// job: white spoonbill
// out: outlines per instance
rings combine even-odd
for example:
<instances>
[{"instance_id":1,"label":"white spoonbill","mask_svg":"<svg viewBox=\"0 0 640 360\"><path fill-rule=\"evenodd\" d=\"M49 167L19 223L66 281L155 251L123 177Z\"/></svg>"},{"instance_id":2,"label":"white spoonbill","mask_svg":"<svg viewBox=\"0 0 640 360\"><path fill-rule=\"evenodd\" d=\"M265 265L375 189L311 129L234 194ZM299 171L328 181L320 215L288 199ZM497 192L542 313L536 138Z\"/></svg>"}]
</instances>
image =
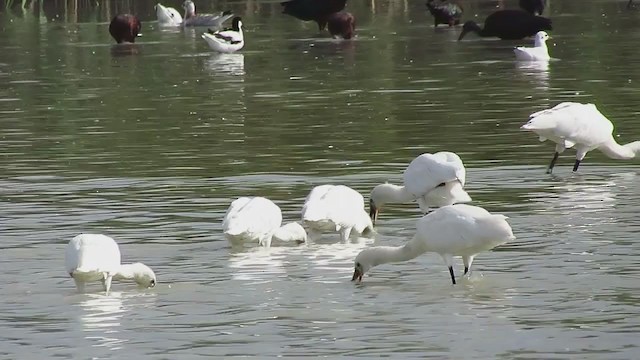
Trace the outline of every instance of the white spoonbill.
<instances>
[{"instance_id":1,"label":"white spoonbill","mask_svg":"<svg viewBox=\"0 0 640 360\"><path fill-rule=\"evenodd\" d=\"M180 26L183 20L181 15L175 8L163 6L161 3L156 3L155 7L157 19L160 26Z\"/></svg>"},{"instance_id":2,"label":"white spoonbill","mask_svg":"<svg viewBox=\"0 0 640 360\"><path fill-rule=\"evenodd\" d=\"M560 154L569 148L576 147L576 159L574 164L573 171L577 171L581 162L589 151L597 149L612 159L633 159L640 150L640 141L636 141L623 145L618 144L612 135L614 127L611 121L606 118L593 104L586 104L570 102L563 102L552 108L531 114L528 122L521 126L521 129L535 132L539 137L540 141L550 140L556 143L556 151L546 173L551 173Z\"/></svg>"},{"instance_id":3,"label":"white spoonbill","mask_svg":"<svg viewBox=\"0 0 640 360\"><path fill-rule=\"evenodd\" d=\"M378 185L370 193L370 216L374 224L382 206L388 203L401 203L417 201L422 212L427 213L430 208L471 201L471 198L463 188L465 183L466 170L459 156L452 152L440 152L433 154L425 153L415 158L404 171L403 176L404 187L387 183Z\"/></svg>"},{"instance_id":4,"label":"white spoonbill","mask_svg":"<svg viewBox=\"0 0 640 360\"><path fill-rule=\"evenodd\" d=\"M456 280L453 270L453 256L461 256L464 264L464 275L469 272L474 257L480 252L490 250L515 238L505 215L493 214L480 207L463 204L446 205L435 210L419 219L416 225L416 233L411 240L402 246L378 246L362 250L355 258L355 267L351 281L357 280L362 282L362 276L373 267L383 264L411 260L426 252L434 252L440 254L451 275L451 280L455 286Z\"/></svg>"},{"instance_id":5,"label":"white spoonbill","mask_svg":"<svg viewBox=\"0 0 640 360\"><path fill-rule=\"evenodd\" d=\"M121 264L121 254L117 243L110 237L100 234L80 234L72 239L66 247L66 270L74 280L78 291L84 292L86 282L101 281L105 292L109 293L112 281L124 279L133 280L141 287L154 287L156 283L156 275L149 267L141 263Z\"/></svg>"},{"instance_id":6,"label":"white spoonbill","mask_svg":"<svg viewBox=\"0 0 640 360\"><path fill-rule=\"evenodd\" d=\"M362 195L349 187L342 185L321 185L312 189L305 201L302 211L302 217L303 225L309 229L309 236L312 240L317 237L320 233L327 231L336 231L340 233L341 240L346 243L353 231L361 235L366 231L373 231L373 225L364 207L364 199Z\"/></svg>"},{"instance_id":7,"label":"white spoonbill","mask_svg":"<svg viewBox=\"0 0 640 360\"><path fill-rule=\"evenodd\" d=\"M234 17L232 23L232 28L213 32L210 28L208 33L203 33L202 37L207 43L212 50L223 53L233 53L244 47L244 40L242 26L242 22L240 17Z\"/></svg>"},{"instance_id":8,"label":"white spoonbill","mask_svg":"<svg viewBox=\"0 0 640 360\"><path fill-rule=\"evenodd\" d=\"M233 201L226 212L222 225L225 236L232 245L238 245L244 242L257 242L266 248L270 247L273 238L282 241L289 241L306 242L306 232L299 223L290 223L281 227L282 221L281 209L275 203L268 199L263 197L242 197Z\"/></svg>"},{"instance_id":9,"label":"white spoonbill","mask_svg":"<svg viewBox=\"0 0 640 360\"><path fill-rule=\"evenodd\" d=\"M550 59L546 42L549 38L548 34L544 31L540 31L536 33L534 40L534 47L518 47L514 48L514 52L517 60L526 61L546 61Z\"/></svg>"},{"instance_id":10,"label":"white spoonbill","mask_svg":"<svg viewBox=\"0 0 640 360\"><path fill-rule=\"evenodd\" d=\"M369 248L362 251L356 256L354 273L351 279L361 281L364 274L370 269L375 266L387 263L408 261L426 252L434 252L440 254L449 270L453 284L456 284L453 267L453 256L461 256L465 267L464 274L469 272L474 258L478 253L490 250L515 238L506 216L498 214L492 214L480 207L463 204L455 204L442 207L424 216L417 221L416 233L412 239L404 245L396 247L388 246L382 246Z\"/></svg>"}]
</instances>

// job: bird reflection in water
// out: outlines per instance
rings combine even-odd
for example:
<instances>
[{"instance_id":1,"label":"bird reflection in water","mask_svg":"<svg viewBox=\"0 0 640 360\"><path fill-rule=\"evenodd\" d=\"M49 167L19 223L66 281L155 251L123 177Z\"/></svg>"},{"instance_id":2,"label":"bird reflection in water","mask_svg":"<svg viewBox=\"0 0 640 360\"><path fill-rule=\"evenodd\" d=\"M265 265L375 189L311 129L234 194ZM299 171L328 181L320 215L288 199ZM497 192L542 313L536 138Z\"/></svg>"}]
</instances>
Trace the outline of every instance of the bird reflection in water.
<instances>
[{"instance_id":1,"label":"bird reflection in water","mask_svg":"<svg viewBox=\"0 0 640 360\"><path fill-rule=\"evenodd\" d=\"M116 44L111 46L111 55L114 57L120 57L124 56L137 55L141 53L140 48L137 44L133 43L124 43L120 44Z\"/></svg>"},{"instance_id":2,"label":"bird reflection in water","mask_svg":"<svg viewBox=\"0 0 640 360\"><path fill-rule=\"evenodd\" d=\"M244 55L239 53L229 54L217 53L212 55L209 59L205 60L205 68L213 73L219 73L237 76L245 75L244 62Z\"/></svg>"},{"instance_id":3,"label":"bird reflection in water","mask_svg":"<svg viewBox=\"0 0 640 360\"><path fill-rule=\"evenodd\" d=\"M130 320L124 320L131 316L134 311L140 311L140 308L155 308L156 294L150 293L132 292L134 293L112 292L107 296L99 294L88 294L76 295L82 299L78 304L80 308L79 313L79 321L85 334L85 339L95 342L95 346L105 347L111 350L117 350L122 348L129 339L124 330L128 327L122 323Z\"/></svg>"},{"instance_id":4,"label":"bird reflection in water","mask_svg":"<svg viewBox=\"0 0 640 360\"><path fill-rule=\"evenodd\" d=\"M83 311L80 317L83 329L86 334L85 338L97 342L97 346L105 346L112 350L119 349L128 339L122 339L117 336L122 325L121 320L126 313L125 309L122 302L122 293L116 292L111 292L109 296L94 294L82 295L86 299L79 303Z\"/></svg>"},{"instance_id":5,"label":"bird reflection in water","mask_svg":"<svg viewBox=\"0 0 640 360\"><path fill-rule=\"evenodd\" d=\"M284 259L286 255L286 250L275 247L268 249L260 247L241 252L235 252L230 255L229 262L229 267L233 269L232 276L234 280L238 280L251 281L255 283L269 282L286 272L284 268L285 263Z\"/></svg>"},{"instance_id":6,"label":"bird reflection in water","mask_svg":"<svg viewBox=\"0 0 640 360\"><path fill-rule=\"evenodd\" d=\"M516 69L522 74L527 77L532 79L535 84L535 89L542 90L549 90L549 61L516 61Z\"/></svg>"}]
</instances>

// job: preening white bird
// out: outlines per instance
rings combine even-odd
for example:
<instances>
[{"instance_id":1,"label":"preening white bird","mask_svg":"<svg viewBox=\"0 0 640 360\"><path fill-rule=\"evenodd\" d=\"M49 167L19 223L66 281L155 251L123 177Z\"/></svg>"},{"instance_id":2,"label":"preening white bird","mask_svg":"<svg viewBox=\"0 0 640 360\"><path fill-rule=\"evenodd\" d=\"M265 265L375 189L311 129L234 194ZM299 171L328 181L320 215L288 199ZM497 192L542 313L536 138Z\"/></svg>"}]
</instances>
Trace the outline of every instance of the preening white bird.
<instances>
[{"instance_id":1,"label":"preening white bird","mask_svg":"<svg viewBox=\"0 0 640 360\"><path fill-rule=\"evenodd\" d=\"M382 246L365 249L356 256L354 272L352 281L356 280L361 281L363 275L373 267L388 263L408 261L426 252L434 252L440 254L449 270L452 282L456 284L453 266L453 256L461 256L465 267L464 272L465 276L469 271L474 258L478 253L490 250L515 238L506 216L498 214L492 214L480 207L463 204L457 204L442 207L424 216L417 221L415 236L403 246L394 247L390 246Z\"/></svg>"},{"instance_id":2,"label":"preening white bird","mask_svg":"<svg viewBox=\"0 0 640 360\"><path fill-rule=\"evenodd\" d=\"M403 172L403 187L387 183L378 185L370 192L370 216L374 224L377 219L379 212L386 203L402 203L417 201L422 213L427 213L430 208L439 207L459 203L470 202L471 198L464 189L466 177L466 170L459 156L452 152L440 152L433 154L425 153L415 158Z\"/></svg>"},{"instance_id":3,"label":"preening white bird","mask_svg":"<svg viewBox=\"0 0 640 360\"><path fill-rule=\"evenodd\" d=\"M179 26L182 24L183 20L181 15L175 8L163 6L161 3L156 3L155 7L157 19L160 26Z\"/></svg>"},{"instance_id":4,"label":"preening white bird","mask_svg":"<svg viewBox=\"0 0 640 360\"><path fill-rule=\"evenodd\" d=\"M133 280L141 287L154 287L156 283L156 275L149 267L141 263L121 264L121 255L118 244L110 237L99 234L80 234L72 239L66 247L66 271L74 280L78 291L84 292L86 283L88 282L101 281L106 293L110 291L112 280Z\"/></svg>"},{"instance_id":5,"label":"preening white bird","mask_svg":"<svg viewBox=\"0 0 640 360\"><path fill-rule=\"evenodd\" d=\"M589 151L597 149L612 159L633 159L640 150L640 141L636 141L623 145L618 144L613 136L614 125L597 108L594 104L587 104L568 102L563 102L552 108L531 114L528 122L520 127L521 129L535 132L539 137L540 141L550 140L556 144L556 150L546 173L551 173L560 154L569 148L576 147L576 159L574 164L573 171L577 171L581 162Z\"/></svg>"},{"instance_id":6,"label":"preening white bird","mask_svg":"<svg viewBox=\"0 0 640 360\"><path fill-rule=\"evenodd\" d=\"M352 232L362 235L369 231L373 232L373 225L364 207L364 199L362 195L349 187L342 185L323 185L314 187L307 197L303 206L302 213L302 220L303 224L308 230L309 239L314 240L320 233L329 231L334 232L339 232L342 241L347 243Z\"/></svg>"},{"instance_id":7,"label":"preening white bird","mask_svg":"<svg viewBox=\"0 0 640 360\"><path fill-rule=\"evenodd\" d=\"M548 52L548 48L545 41L549 39L548 34L544 31L540 31L536 33L534 40L534 47L518 47L514 48L514 52L517 60L526 61L545 61L550 60L550 56Z\"/></svg>"},{"instance_id":8,"label":"preening white bird","mask_svg":"<svg viewBox=\"0 0 640 360\"><path fill-rule=\"evenodd\" d=\"M221 31L215 31L209 30L209 32L202 34L202 38L206 41L208 45L212 50L223 53L233 53L244 47L244 40L242 26L242 22L240 17L235 17L232 22L232 28Z\"/></svg>"},{"instance_id":9,"label":"preening white bird","mask_svg":"<svg viewBox=\"0 0 640 360\"><path fill-rule=\"evenodd\" d=\"M295 223L291 223L281 227L282 221L281 209L275 203L268 199L263 197L242 197L233 201L226 212L222 225L223 231L228 241L233 245L239 245L245 242L256 242L260 245L269 248L274 238L281 241L287 241L306 242L306 233L300 224Z\"/></svg>"}]
</instances>

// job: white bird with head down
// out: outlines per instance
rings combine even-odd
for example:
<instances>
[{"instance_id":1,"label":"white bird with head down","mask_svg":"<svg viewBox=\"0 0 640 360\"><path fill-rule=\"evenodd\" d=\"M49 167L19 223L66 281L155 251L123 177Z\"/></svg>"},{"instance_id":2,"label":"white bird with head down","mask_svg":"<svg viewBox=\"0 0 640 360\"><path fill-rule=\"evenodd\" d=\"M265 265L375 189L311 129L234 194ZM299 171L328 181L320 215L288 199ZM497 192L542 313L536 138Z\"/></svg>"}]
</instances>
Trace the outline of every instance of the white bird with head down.
<instances>
[{"instance_id":1,"label":"white bird with head down","mask_svg":"<svg viewBox=\"0 0 640 360\"><path fill-rule=\"evenodd\" d=\"M174 8L170 7L166 7L159 3L156 3L155 7L157 19L160 26L180 26L183 21L181 14Z\"/></svg>"},{"instance_id":2,"label":"white bird with head down","mask_svg":"<svg viewBox=\"0 0 640 360\"><path fill-rule=\"evenodd\" d=\"M404 171L403 176L404 187L387 183L378 185L370 193L370 217L375 224L378 214L385 203L402 203L416 201L424 214L431 208L472 201L470 197L464 189L466 170L459 156L452 152L439 152L434 154L424 153L413 160Z\"/></svg>"},{"instance_id":3,"label":"white bird with head down","mask_svg":"<svg viewBox=\"0 0 640 360\"><path fill-rule=\"evenodd\" d=\"M202 34L202 37L207 43L212 50L223 53L233 53L243 48L244 44L244 40L242 26L242 22L240 17L235 17L232 22L232 28L221 31L215 31L209 30L209 32Z\"/></svg>"},{"instance_id":4,"label":"white bird with head down","mask_svg":"<svg viewBox=\"0 0 640 360\"><path fill-rule=\"evenodd\" d=\"M112 280L119 280L123 279L135 281L141 287L154 287L156 283L156 275L149 267L141 263L121 264L121 254L117 243L110 237L99 234L80 234L72 239L66 247L66 271L74 280L78 291L84 292L86 282L101 281L106 293L110 291Z\"/></svg>"},{"instance_id":5,"label":"white bird with head down","mask_svg":"<svg viewBox=\"0 0 640 360\"><path fill-rule=\"evenodd\" d=\"M353 231L359 234L369 231L373 232L373 225L364 207L364 199L362 195L356 191L344 185L321 185L312 189L305 201L302 211L302 217L303 225L308 228L309 238L313 240L322 232L331 231L336 231L340 233L341 240L346 243Z\"/></svg>"},{"instance_id":6,"label":"white bird with head down","mask_svg":"<svg viewBox=\"0 0 640 360\"><path fill-rule=\"evenodd\" d=\"M361 281L364 274L373 267L388 263L408 261L426 252L435 252L441 256L449 270L452 282L456 284L453 266L453 256L461 256L465 267L464 274L468 274L475 256L481 252L490 250L515 238L505 216L498 214L492 214L482 208L464 204L456 204L439 208L419 219L416 225L416 233L412 239L403 246L394 247L390 246L382 246L365 249L356 256L354 272L352 281L356 280Z\"/></svg>"},{"instance_id":7,"label":"white bird with head down","mask_svg":"<svg viewBox=\"0 0 640 360\"><path fill-rule=\"evenodd\" d=\"M531 114L528 122L520 127L521 129L535 132L539 137L540 141L550 140L556 143L556 151L546 173L551 173L560 154L569 148L576 147L576 159L574 164L573 171L577 171L581 162L589 151L597 149L612 159L633 159L640 150L640 141L636 141L623 145L618 144L613 135L614 125L592 104L587 104L568 102L564 102L552 108Z\"/></svg>"},{"instance_id":8,"label":"white bird with head down","mask_svg":"<svg viewBox=\"0 0 640 360\"><path fill-rule=\"evenodd\" d=\"M548 52L548 48L546 44L546 40L550 38L545 31L540 31L536 33L534 40L534 47L518 47L514 48L514 52L517 60L526 61L547 61L551 59Z\"/></svg>"},{"instance_id":9,"label":"white bird with head down","mask_svg":"<svg viewBox=\"0 0 640 360\"><path fill-rule=\"evenodd\" d=\"M242 197L233 201L226 212L222 225L225 236L232 245L239 245L245 242L257 242L264 247L269 248L273 239L285 242L289 242L294 241L300 243L306 242L306 233L300 224L294 222L281 227L282 221L281 209L269 199L262 197Z\"/></svg>"}]
</instances>

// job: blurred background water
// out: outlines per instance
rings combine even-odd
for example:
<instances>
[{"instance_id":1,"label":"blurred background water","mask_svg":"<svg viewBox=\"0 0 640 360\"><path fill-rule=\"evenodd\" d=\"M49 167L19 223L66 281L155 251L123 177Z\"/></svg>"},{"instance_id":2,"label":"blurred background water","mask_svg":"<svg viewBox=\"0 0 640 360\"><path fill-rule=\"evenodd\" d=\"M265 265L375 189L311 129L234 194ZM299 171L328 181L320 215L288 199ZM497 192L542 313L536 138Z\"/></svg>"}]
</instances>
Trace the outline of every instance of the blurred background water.
<instances>
[{"instance_id":1,"label":"blurred background water","mask_svg":"<svg viewBox=\"0 0 640 360\"><path fill-rule=\"evenodd\" d=\"M548 66L515 62L511 48L531 42L482 39L471 35L457 43L460 28L435 28L422 1L349 0L346 9L357 17L357 40L333 42L315 26L282 14L278 2L235 1L197 2L199 13L230 9L244 18L246 47L235 55L212 54L200 36L201 29L160 29L155 21L154 1L45 1L3 6L0 15L0 249L2 295L0 303L1 358L188 359L241 356L448 358L524 358L629 359L637 358L640 247L636 244L640 198L637 161L614 161L597 152L589 153L578 174L572 174L573 151L561 157L553 176L544 174L554 147L518 130L529 114L564 101L594 102L615 123L620 143L640 139L639 70L634 61L640 34L640 10L626 10L626 0L550 0L545 15L554 19ZM388 206L378 219L376 239L340 244L328 236L320 243L308 246L232 251L220 232L221 219L229 203L238 196L267 196L282 207L285 220L298 220L303 199L313 186L330 183L350 185L366 196L378 182L400 182L402 169L418 154L445 150L458 152L467 166L467 188L475 204L509 216L517 240L477 257L472 278L452 287L440 257L429 253L410 262L375 268L360 286L349 282L356 253L371 244L399 245L411 237L418 214L416 205ZM78 294L64 269L64 246L79 232L105 233L119 241L124 261L142 261L155 269L159 283L154 289L140 290L129 284L116 282L112 295ZM142 35L134 47L115 47L107 31L110 18L120 12L136 13L143 21ZM500 7L517 7L517 0L464 0L465 18L480 21ZM180 10L181 0L163 2Z\"/></svg>"}]
</instances>

